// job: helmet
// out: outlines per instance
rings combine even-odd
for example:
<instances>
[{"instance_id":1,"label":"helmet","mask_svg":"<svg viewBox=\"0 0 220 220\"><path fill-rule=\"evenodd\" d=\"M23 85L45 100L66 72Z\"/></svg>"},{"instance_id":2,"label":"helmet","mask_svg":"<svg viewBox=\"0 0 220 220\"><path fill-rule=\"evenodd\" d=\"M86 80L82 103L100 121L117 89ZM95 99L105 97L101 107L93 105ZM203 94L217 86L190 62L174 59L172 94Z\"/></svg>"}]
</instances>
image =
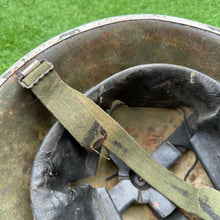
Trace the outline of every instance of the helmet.
<instances>
[{"instance_id":1,"label":"helmet","mask_svg":"<svg viewBox=\"0 0 220 220\"><path fill-rule=\"evenodd\" d=\"M173 141L167 139L178 129L186 129L184 123L184 116L190 116L192 108L179 109L174 107L190 104L200 112L198 119L201 123L206 119L216 114L218 110L215 103L216 97L207 99L195 93L189 101L190 92L184 82L184 73L191 78L193 84L197 73L194 69L204 73L218 80L218 73L220 68L218 60L219 54L219 38L218 29L214 29L194 23L184 26L188 21L178 19L174 22L173 18L156 16L140 16L128 16L104 20L100 23L94 23L66 33L39 47L26 56L5 73L0 80L5 81L10 74L10 78L1 88L1 112L2 138L1 169L5 180L1 183L3 204L1 215L22 216L27 218L31 215L28 189L31 167L38 146L55 120L52 116L30 92L22 89L16 82L17 76L35 59L43 58L51 61L64 80L73 87L83 92L87 90L86 95L102 106L105 110L113 108L112 116L150 153L155 152L158 146L162 145L166 152L174 153L175 161L179 158L179 154L172 150ZM98 155L94 152L89 155L81 149L79 153L71 147L77 145L72 137L57 121L46 137L38 152L35 160L31 184L33 207L35 217L43 213L42 202L50 192L54 200L48 200L53 207L62 207L68 206L75 201L79 202L71 214L65 209L67 216L80 218L82 208L85 217L88 212L92 218L103 218L102 214L118 217L115 205L104 197L100 201L98 198L104 196L105 189L93 189L103 187L109 190L117 183L117 177L105 182L106 178L117 172L118 166L120 173L120 183L126 183L122 180L129 180L129 186L135 187L138 193L149 190L150 186L123 164L115 155L108 155L114 163L103 158L98 162ZM148 65L149 71L160 73L159 77L144 79L139 77L144 66L138 72L134 69L123 72L89 90L88 89L109 76L133 66L149 63L170 63L180 65L185 67L169 65ZM184 152L184 154L172 169L178 176L183 177L194 161L194 155L190 152ZM156 218L146 205L137 205L130 207L123 215L123 219L136 218L134 210L138 210L137 215L140 219L146 217L150 219ZM187 179L196 186L203 184L212 185L200 164ZM179 71L180 81L176 85L178 92L173 97L171 88L174 84L166 80L166 73L172 74L175 69ZM149 90L151 97L143 93L144 86L143 80L160 85L159 90L152 91L152 84ZM204 91L205 95L210 88L206 88L204 82L210 82L218 88L215 82L203 77L199 78L201 87L196 88ZM57 208L57 212L48 212L51 218L61 217L65 213ZM165 198L155 192L154 196L163 200L168 205L172 211L176 208ZM159 209L157 203L152 203L150 208L156 210L156 214L163 217L164 212ZM34 191L34 186L41 183L42 193ZM97 165L98 176L86 179L82 179L95 174ZM193 116L189 124L190 133L195 129L190 123L194 120ZM80 185L80 181L90 183L93 187L86 185ZM41 163L47 170L42 176ZM72 195L71 200L65 195L66 191ZM110 208L105 212L102 210L106 207L101 201ZM164 84L158 84L158 79L163 79ZM114 99L122 101L118 104L113 103ZM161 96L161 91L166 92L167 96ZM75 188L68 188L71 181ZM102 89L103 84L107 85L107 90ZM146 103L148 103L153 108L146 108ZM40 177L47 177L42 183ZM175 83L176 72L172 77ZM128 201L122 210L127 208ZM167 99L169 94L173 99ZM179 153L184 151L179 147ZM137 204L142 200L136 199ZM50 210L45 206L45 211ZM16 133L12 130L16 127ZM158 158L156 152L154 158ZM201 101L196 104L195 100ZM163 107L173 107L169 109ZM45 185L49 191L45 190ZM103 92L104 96L100 96ZM115 110L114 106L118 106ZM13 207L17 207L16 211Z\"/></svg>"}]
</instances>

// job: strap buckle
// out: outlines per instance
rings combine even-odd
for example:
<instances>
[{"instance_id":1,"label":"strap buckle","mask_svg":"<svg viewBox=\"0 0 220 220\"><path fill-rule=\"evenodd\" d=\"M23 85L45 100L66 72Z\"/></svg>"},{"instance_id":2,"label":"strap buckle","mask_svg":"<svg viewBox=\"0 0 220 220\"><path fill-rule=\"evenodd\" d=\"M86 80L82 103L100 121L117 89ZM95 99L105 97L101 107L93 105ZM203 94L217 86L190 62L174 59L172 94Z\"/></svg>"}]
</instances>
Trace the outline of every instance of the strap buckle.
<instances>
[{"instance_id":1,"label":"strap buckle","mask_svg":"<svg viewBox=\"0 0 220 220\"><path fill-rule=\"evenodd\" d=\"M21 72L21 76L19 77L18 81L22 87L29 89L33 88L33 86L37 84L40 79L41 79L51 71L54 67L54 65L48 61L44 60L36 60L28 66L25 70ZM22 81L26 78L24 77L26 77L37 68L43 63L46 62L49 64L49 68L45 71L39 76L35 79L34 80L30 85L24 84L26 83Z\"/></svg>"}]
</instances>

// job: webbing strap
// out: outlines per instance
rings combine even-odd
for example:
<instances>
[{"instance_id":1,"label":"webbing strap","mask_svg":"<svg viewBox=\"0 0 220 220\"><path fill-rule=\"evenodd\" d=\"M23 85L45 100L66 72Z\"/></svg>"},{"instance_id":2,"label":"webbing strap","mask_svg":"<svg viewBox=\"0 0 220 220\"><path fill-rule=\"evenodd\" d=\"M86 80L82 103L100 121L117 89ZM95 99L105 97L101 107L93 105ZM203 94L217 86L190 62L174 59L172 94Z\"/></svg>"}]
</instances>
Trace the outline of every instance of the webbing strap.
<instances>
[{"instance_id":1,"label":"webbing strap","mask_svg":"<svg viewBox=\"0 0 220 220\"><path fill-rule=\"evenodd\" d=\"M178 206L188 212L195 214L204 219L209 219L220 220L220 192L210 187L203 187L197 189L180 179L153 159L142 147L138 145L132 137L115 121L97 105L92 101L79 92L71 88L62 81L56 72L52 70L39 81L36 79L52 67L49 62L43 62L20 81L28 87L36 82L31 89L38 98L53 114L82 146L87 148L96 147L102 144L127 164L135 172L153 187Z\"/></svg>"}]
</instances>

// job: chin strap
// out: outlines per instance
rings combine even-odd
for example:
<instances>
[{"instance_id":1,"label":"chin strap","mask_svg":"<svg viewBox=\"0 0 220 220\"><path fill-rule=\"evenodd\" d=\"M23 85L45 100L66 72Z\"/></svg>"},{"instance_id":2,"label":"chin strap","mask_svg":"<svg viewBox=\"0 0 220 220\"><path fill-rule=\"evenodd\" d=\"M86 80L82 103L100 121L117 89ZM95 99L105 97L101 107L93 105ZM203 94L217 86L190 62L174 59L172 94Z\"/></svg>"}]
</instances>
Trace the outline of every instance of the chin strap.
<instances>
[{"instance_id":1,"label":"chin strap","mask_svg":"<svg viewBox=\"0 0 220 220\"><path fill-rule=\"evenodd\" d=\"M19 79L20 84L24 87L32 90L38 98L48 109L55 116L80 144L88 150L95 149L102 144L123 161L135 172L153 187L179 207L190 213L197 215L204 219L220 220L220 192L210 187L202 187L198 189L190 185L177 177L171 172L153 159L123 128L105 112L91 100L79 92L71 88L63 82L53 68L52 64L46 61L36 61L24 71Z\"/></svg>"}]
</instances>

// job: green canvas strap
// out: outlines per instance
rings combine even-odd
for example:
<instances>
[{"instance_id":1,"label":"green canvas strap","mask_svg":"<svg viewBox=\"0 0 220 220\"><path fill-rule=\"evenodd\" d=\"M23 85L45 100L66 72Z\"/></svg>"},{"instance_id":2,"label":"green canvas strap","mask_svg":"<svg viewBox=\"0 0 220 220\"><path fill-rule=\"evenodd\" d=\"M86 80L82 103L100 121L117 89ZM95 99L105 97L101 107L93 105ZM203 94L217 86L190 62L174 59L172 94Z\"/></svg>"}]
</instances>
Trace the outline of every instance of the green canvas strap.
<instances>
[{"instance_id":1,"label":"green canvas strap","mask_svg":"<svg viewBox=\"0 0 220 220\"><path fill-rule=\"evenodd\" d=\"M135 172L153 187L178 206L188 212L199 216L204 219L209 219L220 220L220 192L210 187L202 187L198 189L190 185L177 177L171 172L157 162L140 146L136 142L124 129L96 104L79 92L71 88L63 82L53 68L52 64L46 61L42 62L37 61L24 72L19 80L23 87L31 89L38 98L53 114L82 146L87 149L99 147L102 144L127 164Z\"/></svg>"}]
</instances>

